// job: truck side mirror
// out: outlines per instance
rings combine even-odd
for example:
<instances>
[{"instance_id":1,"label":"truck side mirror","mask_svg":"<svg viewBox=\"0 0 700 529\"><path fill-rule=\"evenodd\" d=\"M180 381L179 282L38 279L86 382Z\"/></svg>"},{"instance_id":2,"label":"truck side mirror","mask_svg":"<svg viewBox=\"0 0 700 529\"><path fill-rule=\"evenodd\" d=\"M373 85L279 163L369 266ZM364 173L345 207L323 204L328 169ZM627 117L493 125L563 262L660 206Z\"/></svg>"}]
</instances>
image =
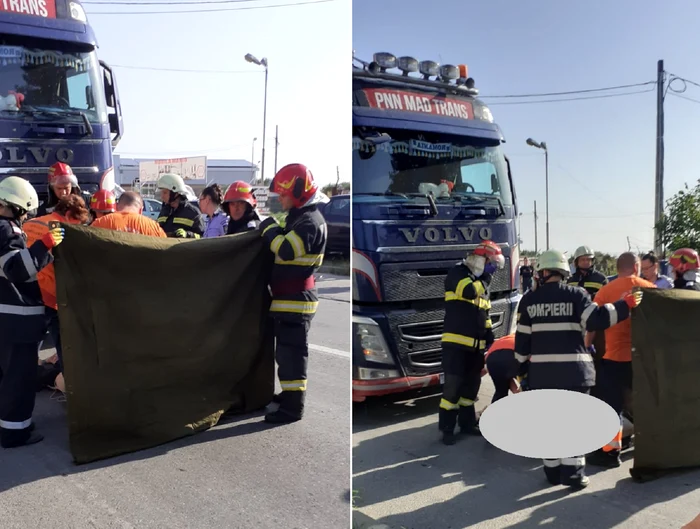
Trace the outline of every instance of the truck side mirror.
<instances>
[{"instance_id":1,"label":"truck side mirror","mask_svg":"<svg viewBox=\"0 0 700 529\"><path fill-rule=\"evenodd\" d=\"M124 129L118 92L115 76L110 66L103 61L100 61L100 66L102 67L105 97L107 106L113 110L108 117L110 128L110 132L115 135L112 139L112 147L115 148L123 135Z\"/></svg>"},{"instance_id":2,"label":"truck side mirror","mask_svg":"<svg viewBox=\"0 0 700 529\"><path fill-rule=\"evenodd\" d=\"M508 177L510 184L511 191L513 199L513 205L515 218L517 219L518 215L518 210L516 197L516 193L514 184L511 171L511 166L508 157L504 156L506 162L508 173Z\"/></svg>"}]
</instances>

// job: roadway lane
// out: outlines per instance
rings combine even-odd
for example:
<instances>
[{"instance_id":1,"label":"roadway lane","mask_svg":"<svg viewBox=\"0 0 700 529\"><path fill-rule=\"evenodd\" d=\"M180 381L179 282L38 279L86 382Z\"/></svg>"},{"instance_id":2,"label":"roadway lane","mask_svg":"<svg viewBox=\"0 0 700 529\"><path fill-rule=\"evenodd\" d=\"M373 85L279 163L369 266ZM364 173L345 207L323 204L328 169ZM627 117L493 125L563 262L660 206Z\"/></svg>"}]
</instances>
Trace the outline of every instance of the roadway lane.
<instances>
[{"instance_id":1,"label":"roadway lane","mask_svg":"<svg viewBox=\"0 0 700 529\"><path fill-rule=\"evenodd\" d=\"M632 483L629 473L632 463L633 450L623 454L623 465L620 469L604 470L590 467L591 485L582 492L571 493L567 487L551 487L544 479L541 462L504 453L480 438L465 439L450 447L441 444L437 424L439 394L432 391L402 397L384 398L354 405L353 414L353 488L357 509L371 520L357 516L358 528L373 527L371 519L394 528L413 529L510 528L525 529L546 527L576 529L663 529L680 528L700 513L700 470L680 473L643 484ZM494 394L490 378L485 377L478 408L482 409Z\"/></svg>"},{"instance_id":2,"label":"roadway lane","mask_svg":"<svg viewBox=\"0 0 700 529\"><path fill-rule=\"evenodd\" d=\"M13 450L0 450L0 527L7 529L95 528L99 529L262 528L284 527L290 529L341 528L350 527L350 365L349 354L350 296L348 279L320 276L319 288L322 299L311 330L307 413L303 421L290 425L271 427L262 422L262 413L239 417L200 434L149 450L81 466L74 466L68 448L64 404L52 398L49 391L39 393L35 418L46 439L37 445Z\"/></svg>"}]
</instances>

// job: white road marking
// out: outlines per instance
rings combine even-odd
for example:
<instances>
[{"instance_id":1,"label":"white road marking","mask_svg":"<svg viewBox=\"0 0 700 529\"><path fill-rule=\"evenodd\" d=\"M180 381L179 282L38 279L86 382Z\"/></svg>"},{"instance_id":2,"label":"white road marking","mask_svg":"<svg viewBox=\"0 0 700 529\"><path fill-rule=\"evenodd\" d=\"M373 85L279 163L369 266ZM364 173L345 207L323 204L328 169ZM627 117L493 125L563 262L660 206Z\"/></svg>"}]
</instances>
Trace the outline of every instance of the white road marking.
<instances>
[{"instance_id":1,"label":"white road marking","mask_svg":"<svg viewBox=\"0 0 700 529\"><path fill-rule=\"evenodd\" d=\"M350 352L318 345L313 344L309 344L309 348L316 351L329 354L350 358Z\"/></svg>"}]
</instances>

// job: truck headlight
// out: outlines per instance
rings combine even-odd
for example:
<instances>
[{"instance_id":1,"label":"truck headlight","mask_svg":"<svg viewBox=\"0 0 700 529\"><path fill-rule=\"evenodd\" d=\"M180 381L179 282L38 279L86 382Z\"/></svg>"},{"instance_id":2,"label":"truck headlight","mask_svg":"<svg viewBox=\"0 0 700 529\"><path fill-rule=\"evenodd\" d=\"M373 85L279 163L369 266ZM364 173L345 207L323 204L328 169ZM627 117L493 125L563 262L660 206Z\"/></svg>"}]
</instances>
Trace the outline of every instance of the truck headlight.
<instances>
[{"instance_id":1,"label":"truck headlight","mask_svg":"<svg viewBox=\"0 0 700 529\"><path fill-rule=\"evenodd\" d=\"M359 316L352 316L354 334L353 341L354 345L361 350L364 358L368 361L394 365L395 362L390 352L379 325L372 319Z\"/></svg>"},{"instance_id":2,"label":"truck headlight","mask_svg":"<svg viewBox=\"0 0 700 529\"><path fill-rule=\"evenodd\" d=\"M364 368L360 367L358 370L358 376L359 380L379 380L386 379L399 378L400 374L398 370L390 370L380 369Z\"/></svg>"}]
</instances>

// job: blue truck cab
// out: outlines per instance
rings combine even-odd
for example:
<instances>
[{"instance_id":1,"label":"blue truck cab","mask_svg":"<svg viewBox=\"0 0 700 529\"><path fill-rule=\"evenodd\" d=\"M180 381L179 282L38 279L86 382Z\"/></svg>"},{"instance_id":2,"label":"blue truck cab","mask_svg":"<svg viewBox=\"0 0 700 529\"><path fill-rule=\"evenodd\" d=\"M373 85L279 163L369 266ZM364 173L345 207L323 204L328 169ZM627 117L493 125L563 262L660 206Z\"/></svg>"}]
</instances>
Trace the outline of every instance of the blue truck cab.
<instances>
[{"instance_id":1,"label":"blue truck cab","mask_svg":"<svg viewBox=\"0 0 700 529\"><path fill-rule=\"evenodd\" d=\"M111 68L97 57L97 42L82 5L76 0L1 0L0 5L0 179L10 175L21 176L34 184L41 203L48 198L47 175L50 166L59 160L71 166L83 191L92 194L100 188L114 190L115 185L112 152L123 135L123 125L116 81Z\"/></svg>"},{"instance_id":2,"label":"blue truck cab","mask_svg":"<svg viewBox=\"0 0 700 529\"><path fill-rule=\"evenodd\" d=\"M517 213L516 197L509 163L501 148L504 138L488 107L476 98L477 91L465 65L454 66L379 53L369 63L354 58L353 71L353 194L352 216L353 344L353 401L441 384L441 338L444 316L444 281L447 273L484 239L500 244L507 265L494 275L491 287L491 317L496 338L515 332L517 306L519 302L519 260L516 225Z\"/></svg>"}]
</instances>

